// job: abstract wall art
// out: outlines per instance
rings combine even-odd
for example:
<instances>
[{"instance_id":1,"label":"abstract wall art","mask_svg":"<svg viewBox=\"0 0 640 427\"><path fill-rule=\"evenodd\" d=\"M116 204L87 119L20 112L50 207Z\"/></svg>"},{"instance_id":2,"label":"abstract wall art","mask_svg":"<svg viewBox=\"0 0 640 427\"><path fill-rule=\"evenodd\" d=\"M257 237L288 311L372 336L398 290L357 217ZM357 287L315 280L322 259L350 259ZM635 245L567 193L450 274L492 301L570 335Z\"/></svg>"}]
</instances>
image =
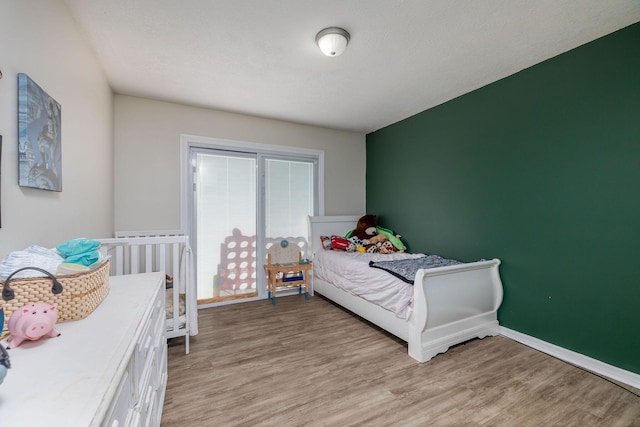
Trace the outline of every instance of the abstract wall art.
<instances>
[{"instance_id":1,"label":"abstract wall art","mask_svg":"<svg viewBox=\"0 0 640 427\"><path fill-rule=\"evenodd\" d=\"M58 192L62 191L61 105L25 74L18 73L18 116L19 150L18 154L19 168L19 185Z\"/></svg>"}]
</instances>

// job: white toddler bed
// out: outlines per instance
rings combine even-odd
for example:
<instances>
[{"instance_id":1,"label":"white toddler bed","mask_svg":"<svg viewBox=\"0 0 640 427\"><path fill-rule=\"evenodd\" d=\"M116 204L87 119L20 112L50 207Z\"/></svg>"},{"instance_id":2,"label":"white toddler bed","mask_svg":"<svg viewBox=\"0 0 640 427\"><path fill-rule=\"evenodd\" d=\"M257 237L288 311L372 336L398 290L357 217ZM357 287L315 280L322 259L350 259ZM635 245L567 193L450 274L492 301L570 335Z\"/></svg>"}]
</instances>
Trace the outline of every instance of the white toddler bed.
<instances>
[{"instance_id":1,"label":"white toddler bed","mask_svg":"<svg viewBox=\"0 0 640 427\"><path fill-rule=\"evenodd\" d=\"M96 239L101 242L100 250L103 256L110 256L111 268L110 275L117 275L164 271L167 277L166 302L166 339L185 336L185 353L189 354L189 337L197 335L198 331L197 310L197 300L189 240L188 236L170 231L145 231L141 232L116 232L116 238L102 239Z\"/></svg>"},{"instance_id":2,"label":"white toddler bed","mask_svg":"<svg viewBox=\"0 0 640 427\"><path fill-rule=\"evenodd\" d=\"M500 263L498 259L427 269L418 270L413 284L411 306L406 315L390 310L318 277L315 270L319 268L314 254L314 271L311 286L311 295L317 292L407 342L409 356L421 362L426 362L436 355L447 351L450 346L478 337L498 335L497 311L502 301L503 291L498 269ZM355 227L360 216L309 216L309 238L313 254L323 251L320 236L344 235ZM387 280L389 273L370 268L380 275L380 280Z\"/></svg>"}]
</instances>

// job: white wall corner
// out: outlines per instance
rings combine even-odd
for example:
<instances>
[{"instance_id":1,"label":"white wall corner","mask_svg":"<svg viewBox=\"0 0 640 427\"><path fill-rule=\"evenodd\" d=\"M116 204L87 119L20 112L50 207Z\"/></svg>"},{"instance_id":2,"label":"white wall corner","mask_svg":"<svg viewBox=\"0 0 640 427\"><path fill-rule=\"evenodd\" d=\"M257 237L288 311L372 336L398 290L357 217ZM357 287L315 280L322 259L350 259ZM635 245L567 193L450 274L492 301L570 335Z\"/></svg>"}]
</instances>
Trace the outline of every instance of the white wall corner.
<instances>
[{"instance_id":1,"label":"white wall corner","mask_svg":"<svg viewBox=\"0 0 640 427\"><path fill-rule=\"evenodd\" d=\"M608 378L631 386L640 389L640 375L608 364L581 354L530 336L501 326L500 331L501 335L516 341L554 357Z\"/></svg>"}]
</instances>

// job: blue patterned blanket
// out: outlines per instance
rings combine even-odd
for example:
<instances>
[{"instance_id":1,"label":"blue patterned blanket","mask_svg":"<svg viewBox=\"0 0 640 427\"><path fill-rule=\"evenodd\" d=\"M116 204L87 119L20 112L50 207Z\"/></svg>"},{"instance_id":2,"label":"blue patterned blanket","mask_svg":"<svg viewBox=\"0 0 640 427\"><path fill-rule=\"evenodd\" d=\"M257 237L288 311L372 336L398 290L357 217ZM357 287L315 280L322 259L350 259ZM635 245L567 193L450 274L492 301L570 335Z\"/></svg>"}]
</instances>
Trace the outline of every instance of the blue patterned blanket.
<instances>
[{"instance_id":1,"label":"blue patterned blanket","mask_svg":"<svg viewBox=\"0 0 640 427\"><path fill-rule=\"evenodd\" d=\"M437 255L430 255L420 258L385 261L370 261L368 266L384 270L406 282L413 285L417 270L461 264L462 262L450 259L446 259Z\"/></svg>"}]
</instances>

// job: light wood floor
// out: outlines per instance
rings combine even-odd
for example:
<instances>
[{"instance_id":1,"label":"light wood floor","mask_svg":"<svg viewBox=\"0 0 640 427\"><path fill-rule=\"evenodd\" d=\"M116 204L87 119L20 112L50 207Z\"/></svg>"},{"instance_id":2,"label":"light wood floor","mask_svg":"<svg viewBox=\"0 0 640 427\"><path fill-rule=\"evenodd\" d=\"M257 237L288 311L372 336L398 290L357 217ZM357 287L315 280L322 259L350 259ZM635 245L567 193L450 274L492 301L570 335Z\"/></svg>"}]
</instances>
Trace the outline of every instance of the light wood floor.
<instances>
[{"instance_id":1,"label":"light wood floor","mask_svg":"<svg viewBox=\"0 0 640 427\"><path fill-rule=\"evenodd\" d=\"M191 339L191 353L185 356L182 338L171 340L169 348L169 377L161 426L362 426L640 426L640 397L604 379L503 337L491 337L459 345L421 365L408 356L405 343L318 296L306 301L302 296L279 298L275 308L268 300L199 310L199 335Z\"/></svg>"}]
</instances>

